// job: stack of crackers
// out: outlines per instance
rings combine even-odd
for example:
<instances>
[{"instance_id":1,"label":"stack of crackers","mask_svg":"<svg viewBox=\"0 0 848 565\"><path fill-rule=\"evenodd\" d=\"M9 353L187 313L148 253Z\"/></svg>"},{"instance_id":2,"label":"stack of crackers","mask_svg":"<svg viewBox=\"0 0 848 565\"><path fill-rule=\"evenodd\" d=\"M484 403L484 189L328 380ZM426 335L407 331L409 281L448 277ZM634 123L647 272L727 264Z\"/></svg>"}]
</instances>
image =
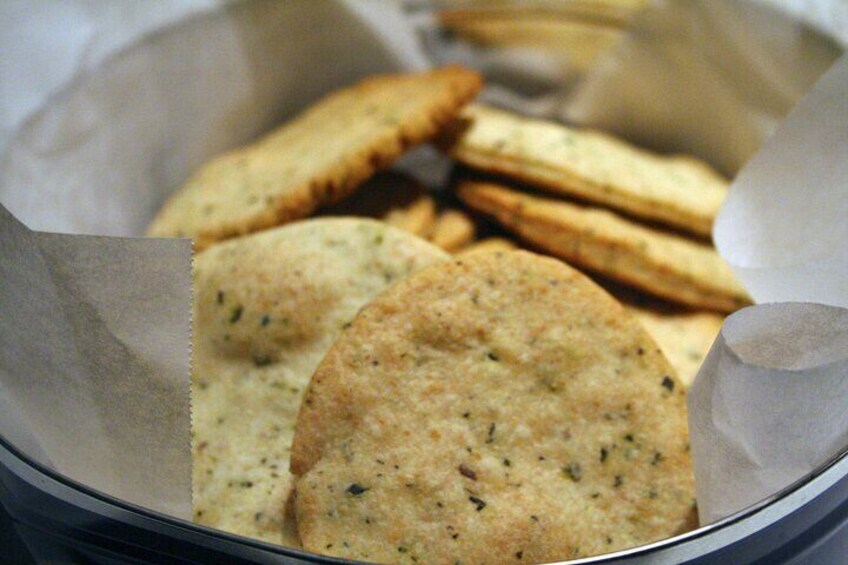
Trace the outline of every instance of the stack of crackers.
<instances>
[{"instance_id":1,"label":"stack of crackers","mask_svg":"<svg viewBox=\"0 0 848 565\"><path fill-rule=\"evenodd\" d=\"M196 245L192 393L193 501L197 523L316 553L385 563L533 563L583 557L639 545L685 532L695 526L694 490L686 427L685 389L726 313L748 300L706 239L727 184L706 166L689 158L656 156L601 134L528 119L471 103L483 83L477 72L451 66L423 73L374 77L331 95L256 143L221 156L200 169L165 205L150 227L150 235L192 237ZM485 179L460 175L452 200L386 168L410 147L433 140L458 162L486 173ZM492 228L482 216L501 224L498 236L479 238Z\"/></svg>"}]
</instances>

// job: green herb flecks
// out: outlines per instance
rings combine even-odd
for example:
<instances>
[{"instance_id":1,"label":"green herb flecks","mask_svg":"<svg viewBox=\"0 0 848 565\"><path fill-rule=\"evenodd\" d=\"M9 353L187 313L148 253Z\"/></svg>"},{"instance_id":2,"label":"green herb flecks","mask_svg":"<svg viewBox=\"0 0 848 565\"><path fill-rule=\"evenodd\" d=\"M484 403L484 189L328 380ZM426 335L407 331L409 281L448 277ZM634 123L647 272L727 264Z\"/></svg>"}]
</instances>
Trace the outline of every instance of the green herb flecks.
<instances>
[{"instance_id":1,"label":"green herb flecks","mask_svg":"<svg viewBox=\"0 0 848 565\"><path fill-rule=\"evenodd\" d=\"M574 482L578 482L582 479L583 473L582 468L580 464L576 462L572 462L563 468L563 472Z\"/></svg>"},{"instance_id":2,"label":"green herb flecks","mask_svg":"<svg viewBox=\"0 0 848 565\"><path fill-rule=\"evenodd\" d=\"M268 355L264 354L254 355L253 360L255 367L264 367L269 365L273 363L273 359Z\"/></svg>"}]
</instances>

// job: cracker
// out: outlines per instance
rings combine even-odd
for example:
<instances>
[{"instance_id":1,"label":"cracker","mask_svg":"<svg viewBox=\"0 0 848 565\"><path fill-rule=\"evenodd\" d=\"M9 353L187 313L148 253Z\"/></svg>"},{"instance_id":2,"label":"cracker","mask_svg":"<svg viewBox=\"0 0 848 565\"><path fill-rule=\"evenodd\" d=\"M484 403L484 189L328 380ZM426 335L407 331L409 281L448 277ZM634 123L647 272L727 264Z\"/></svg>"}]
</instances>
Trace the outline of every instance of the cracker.
<instances>
[{"instance_id":1,"label":"cracker","mask_svg":"<svg viewBox=\"0 0 848 565\"><path fill-rule=\"evenodd\" d=\"M711 246L637 224L607 210L585 207L563 201L531 196L496 184L483 182L463 182L459 189L459 197L474 210L491 216L508 229L539 248L574 264L672 301L694 307L730 312L750 303L749 297L728 266Z\"/></svg>"},{"instance_id":2,"label":"cracker","mask_svg":"<svg viewBox=\"0 0 848 565\"><path fill-rule=\"evenodd\" d=\"M457 251L464 246L473 241L476 231L476 227L472 219L466 214L459 210L445 210L439 214L429 239L432 243L445 250L452 253Z\"/></svg>"},{"instance_id":3,"label":"cracker","mask_svg":"<svg viewBox=\"0 0 848 565\"><path fill-rule=\"evenodd\" d=\"M543 51L547 61L555 60L565 70L585 71L591 67L599 55L616 43L623 35L624 20L617 18L606 18L596 15L562 13L558 10L528 10L527 6L503 7L487 7L479 7L442 10L438 14L440 23L454 34L501 52L506 49L535 50Z\"/></svg>"},{"instance_id":4,"label":"cracker","mask_svg":"<svg viewBox=\"0 0 848 565\"><path fill-rule=\"evenodd\" d=\"M650 153L601 132L573 129L557 123L528 118L474 103L464 109L457 124L465 123L469 126L448 142L450 154L467 165L532 184L552 193L573 196L620 210L632 215L661 223L702 236L709 236L714 219L727 193L727 182L707 165L692 158L665 157Z\"/></svg>"},{"instance_id":5,"label":"cracker","mask_svg":"<svg viewBox=\"0 0 848 565\"><path fill-rule=\"evenodd\" d=\"M382 218L388 224L425 238L429 236L435 226L437 221L435 200L429 195L421 195L405 207L393 209Z\"/></svg>"},{"instance_id":6,"label":"cracker","mask_svg":"<svg viewBox=\"0 0 848 565\"><path fill-rule=\"evenodd\" d=\"M434 199L421 184L410 177L393 171L380 173L369 180L350 197L332 206L321 209L321 215L342 216L349 215L376 218L394 226L424 238L428 237L436 223L436 204Z\"/></svg>"},{"instance_id":7,"label":"cracker","mask_svg":"<svg viewBox=\"0 0 848 565\"><path fill-rule=\"evenodd\" d=\"M675 369L683 385L688 389L692 384L703 362L722 326L725 317L712 312L697 311L639 306L624 304L639 321L659 346L668 360Z\"/></svg>"},{"instance_id":8,"label":"cracker","mask_svg":"<svg viewBox=\"0 0 848 565\"><path fill-rule=\"evenodd\" d=\"M457 254L461 255L482 252L509 251L517 249L517 245L508 239L500 237L490 237L472 243L460 250Z\"/></svg>"},{"instance_id":9,"label":"cracker","mask_svg":"<svg viewBox=\"0 0 848 565\"><path fill-rule=\"evenodd\" d=\"M641 324L658 345L675 370L686 389L690 388L724 321L724 316L714 312L684 308L651 297L634 289L625 287L608 281L599 281L603 288L617 299Z\"/></svg>"},{"instance_id":10,"label":"cracker","mask_svg":"<svg viewBox=\"0 0 848 565\"><path fill-rule=\"evenodd\" d=\"M181 189L167 201L148 230L150 236L194 237L196 249L201 249L219 240L264 229L306 216L322 205L341 200L376 171L386 167L410 147L432 137L446 123L454 117L461 106L474 97L482 84L478 73L456 66L415 74L376 76L324 98L294 119L255 143L220 156L197 171Z\"/></svg>"},{"instance_id":11,"label":"cracker","mask_svg":"<svg viewBox=\"0 0 848 565\"><path fill-rule=\"evenodd\" d=\"M477 254L422 270L384 292L361 311L324 358L309 384L298 419L292 454L298 531L306 549L366 561L408 563L539 563L613 551L674 535L689 525L694 493L687 439L684 392L665 359L638 323L612 298L583 275L556 259L518 251Z\"/></svg>"},{"instance_id":12,"label":"cracker","mask_svg":"<svg viewBox=\"0 0 848 565\"><path fill-rule=\"evenodd\" d=\"M199 523L270 542L296 547L297 535L283 515L290 489L289 454L294 422L303 392L313 371L331 344L364 303L399 279L420 267L448 259L445 253L425 241L375 220L348 218L322 218L297 223L222 243L196 256L194 271L195 301L194 365L192 391L194 517Z\"/></svg>"},{"instance_id":13,"label":"cracker","mask_svg":"<svg viewBox=\"0 0 848 565\"><path fill-rule=\"evenodd\" d=\"M445 3L445 8L437 13L440 24L451 27L478 22L503 22L505 33L509 31L506 27L507 22L516 23L519 30L522 22L561 21L581 21L598 25L623 28L629 25L636 14L648 4L648 0L582 0L578 2L541 3L528 4L503 2L479 2L470 7L468 2Z\"/></svg>"}]
</instances>

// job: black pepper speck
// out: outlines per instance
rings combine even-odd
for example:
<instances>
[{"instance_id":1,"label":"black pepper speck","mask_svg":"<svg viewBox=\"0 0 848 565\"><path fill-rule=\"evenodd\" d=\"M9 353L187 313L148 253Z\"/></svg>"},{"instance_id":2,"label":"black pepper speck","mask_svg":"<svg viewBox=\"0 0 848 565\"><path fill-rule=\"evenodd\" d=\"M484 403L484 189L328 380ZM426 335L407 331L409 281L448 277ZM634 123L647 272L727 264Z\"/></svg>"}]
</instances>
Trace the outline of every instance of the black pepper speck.
<instances>
[{"instance_id":1,"label":"black pepper speck","mask_svg":"<svg viewBox=\"0 0 848 565\"><path fill-rule=\"evenodd\" d=\"M486 507L487 503L481 499L477 497L472 495L473 496L469 496L469 500L473 503L474 503L478 512L483 510Z\"/></svg>"},{"instance_id":2,"label":"black pepper speck","mask_svg":"<svg viewBox=\"0 0 848 565\"><path fill-rule=\"evenodd\" d=\"M364 493L370 489L365 487L357 483L353 483L346 488L346 492L354 496L358 496Z\"/></svg>"}]
</instances>

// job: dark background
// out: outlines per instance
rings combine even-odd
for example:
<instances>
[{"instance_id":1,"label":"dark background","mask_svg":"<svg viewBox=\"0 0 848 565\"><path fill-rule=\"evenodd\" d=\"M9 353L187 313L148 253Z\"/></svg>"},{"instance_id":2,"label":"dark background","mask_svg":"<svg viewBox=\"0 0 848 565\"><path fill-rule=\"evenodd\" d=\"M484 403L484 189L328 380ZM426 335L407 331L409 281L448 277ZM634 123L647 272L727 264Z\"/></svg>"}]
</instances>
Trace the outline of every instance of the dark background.
<instances>
[{"instance_id":1,"label":"dark background","mask_svg":"<svg viewBox=\"0 0 848 565\"><path fill-rule=\"evenodd\" d=\"M23 543L14 532L11 519L1 504L0 507L0 563L11 565L29 565L35 563Z\"/></svg>"}]
</instances>

